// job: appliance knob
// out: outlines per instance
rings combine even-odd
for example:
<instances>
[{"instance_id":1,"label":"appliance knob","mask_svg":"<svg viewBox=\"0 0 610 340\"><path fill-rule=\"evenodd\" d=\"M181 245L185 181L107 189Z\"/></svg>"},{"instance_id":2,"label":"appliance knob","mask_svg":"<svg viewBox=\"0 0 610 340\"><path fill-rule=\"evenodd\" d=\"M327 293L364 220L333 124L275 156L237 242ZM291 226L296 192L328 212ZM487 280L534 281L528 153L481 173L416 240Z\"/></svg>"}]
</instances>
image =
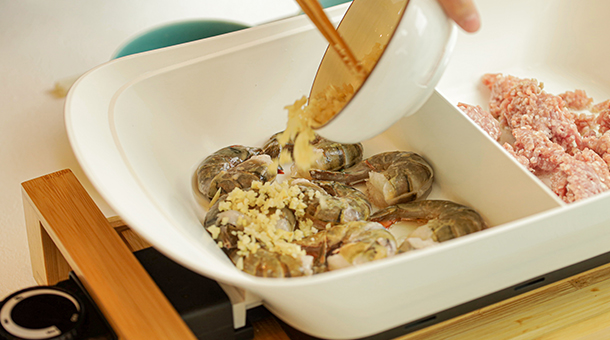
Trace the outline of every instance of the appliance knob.
<instances>
[{"instance_id":1,"label":"appliance knob","mask_svg":"<svg viewBox=\"0 0 610 340\"><path fill-rule=\"evenodd\" d=\"M49 286L27 288L12 294L0 303L0 339L15 340L71 340L78 339L79 328L83 323L85 315L84 305L79 298L65 289Z\"/></svg>"}]
</instances>

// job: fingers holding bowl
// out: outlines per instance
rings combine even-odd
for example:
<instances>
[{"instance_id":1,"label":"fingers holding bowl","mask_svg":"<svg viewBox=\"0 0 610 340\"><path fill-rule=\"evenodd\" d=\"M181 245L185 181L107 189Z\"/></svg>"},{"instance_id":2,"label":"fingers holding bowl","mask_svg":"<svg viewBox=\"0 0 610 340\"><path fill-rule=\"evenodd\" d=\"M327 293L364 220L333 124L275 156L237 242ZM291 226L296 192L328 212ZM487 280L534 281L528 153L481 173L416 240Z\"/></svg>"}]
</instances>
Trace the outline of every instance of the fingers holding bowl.
<instances>
[{"instance_id":1,"label":"fingers holding bowl","mask_svg":"<svg viewBox=\"0 0 610 340\"><path fill-rule=\"evenodd\" d=\"M438 0L448 16L453 20L465 31L471 33L476 32L480 27L480 16L472 0Z\"/></svg>"}]
</instances>

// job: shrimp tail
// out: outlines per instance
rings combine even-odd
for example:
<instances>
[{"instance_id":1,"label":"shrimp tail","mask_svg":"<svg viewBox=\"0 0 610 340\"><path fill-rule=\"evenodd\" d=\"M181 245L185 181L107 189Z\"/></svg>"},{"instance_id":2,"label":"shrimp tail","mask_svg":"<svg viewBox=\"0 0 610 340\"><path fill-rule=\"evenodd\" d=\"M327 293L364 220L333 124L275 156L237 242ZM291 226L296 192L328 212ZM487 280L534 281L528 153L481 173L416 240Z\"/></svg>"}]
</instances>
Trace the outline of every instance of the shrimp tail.
<instances>
[{"instance_id":1,"label":"shrimp tail","mask_svg":"<svg viewBox=\"0 0 610 340\"><path fill-rule=\"evenodd\" d=\"M310 174L312 178L317 180L332 181L337 182L344 183L348 185L352 185L360 183L365 181L369 177L368 173L374 169L366 159L353 166L352 167L342 171L335 171L314 169L310 170Z\"/></svg>"}]
</instances>

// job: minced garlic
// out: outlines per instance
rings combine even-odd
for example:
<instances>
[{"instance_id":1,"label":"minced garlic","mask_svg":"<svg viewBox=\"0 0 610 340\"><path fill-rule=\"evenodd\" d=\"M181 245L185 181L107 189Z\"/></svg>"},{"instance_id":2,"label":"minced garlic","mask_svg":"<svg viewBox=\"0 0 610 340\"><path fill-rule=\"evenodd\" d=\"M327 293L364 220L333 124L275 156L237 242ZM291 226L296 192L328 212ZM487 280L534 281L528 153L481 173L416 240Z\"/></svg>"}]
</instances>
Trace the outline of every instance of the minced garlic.
<instances>
[{"instance_id":1,"label":"minced garlic","mask_svg":"<svg viewBox=\"0 0 610 340\"><path fill-rule=\"evenodd\" d=\"M220 233L220 228L217 226L214 225L207 228L208 231L211 235L213 239L217 239Z\"/></svg>"},{"instance_id":2,"label":"minced garlic","mask_svg":"<svg viewBox=\"0 0 610 340\"><path fill-rule=\"evenodd\" d=\"M256 181L251 184L251 190L245 191L238 188L231 191L223 201L219 203L219 211L226 211L233 210L239 212L245 216L238 218L236 223L244 229L234 233L238 240L237 247L239 256L245 256L249 253L254 253L262 247L272 252L292 256L296 258L305 254L301 247L293 242L315 234L317 230L313 225L312 221L304 217L306 205L303 201L304 195L299 187L285 182L263 183ZM297 222L297 226L293 232L275 228L282 217L282 208L289 208L295 215ZM218 237L220 229L217 225L208 228L214 239ZM223 217L218 224L222 225L229 222L229 217Z\"/></svg>"},{"instance_id":3,"label":"minced garlic","mask_svg":"<svg viewBox=\"0 0 610 340\"><path fill-rule=\"evenodd\" d=\"M298 258L306 255L304 250L294 242L313 235L318 231L312 220L305 218L306 205L303 199L307 196L311 199L316 196L323 208L325 201L320 192L309 189L305 194L298 186L283 182L262 183L255 180L251 185L251 190L245 191L238 188L232 190L218 206L220 211L236 211L244 215L235 221L240 230L231 232L238 238L236 267L243 270L243 257L263 248L269 251ZM288 109L288 122L285 131L277 136L278 142L282 148L292 141L294 145L292 155L284 148L281 153L278 160L274 160L269 166L271 171L277 171L278 166L294 162L298 173L302 175L307 173L323 155L311 143L316 137L313 128L323 125L338 113L353 96L373 67L383 51L383 47L377 43L371 52L363 58L361 64L366 73L362 78L358 78L353 84L345 84L340 87L330 86L319 94L309 100L304 96L284 108ZM287 207L293 212L297 222L294 231L287 231L277 227L282 216L280 211ZM219 237L221 230L219 226L212 226L207 229L215 240ZM221 226L229 223L229 217L223 217L219 223ZM213 203L218 199L219 193L213 199ZM223 246L222 242L218 242L219 247ZM331 228L329 223L325 229Z\"/></svg>"},{"instance_id":4,"label":"minced garlic","mask_svg":"<svg viewBox=\"0 0 610 340\"><path fill-rule=\"evenodd\" d=\"M280 157L279 164L283 165L294 161L298 174L306 174L322 156L310 143L316 138L312 127L320 127L329 121L350 101L354 94L364 81L384 51L384 46L377 42L371 50L359 63L362 67L364 73L361 77L357 77L352 84L344 84L339 87L331 85L308 100L305 96L297 100L291 105L286 106L288 113L288 119L287 126L284 132L278 135L277 139L281 147L294 140L293 156L282 151Z\"/></svg>"}]
</instances>

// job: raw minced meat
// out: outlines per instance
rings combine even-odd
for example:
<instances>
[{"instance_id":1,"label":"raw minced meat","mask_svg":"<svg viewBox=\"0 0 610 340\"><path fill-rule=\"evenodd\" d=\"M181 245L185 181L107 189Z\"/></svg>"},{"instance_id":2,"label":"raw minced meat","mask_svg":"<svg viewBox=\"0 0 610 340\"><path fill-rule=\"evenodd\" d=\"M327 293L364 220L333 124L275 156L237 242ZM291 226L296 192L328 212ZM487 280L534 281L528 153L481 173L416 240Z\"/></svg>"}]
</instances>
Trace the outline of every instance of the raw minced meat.
<instances>
[{"instance_id":1,"label":"raw minced meat","mask_svg":"<svg viewBox=\"0 0 610 340\"><path fill-rule=\"evenodd\" d=\"M485 85L491 90L491 94L489 104L489 111L492 116L496 118L499 118L501 110L500 107L505 95L517 82L521 81L519 78L508 75L509 76L504 76L501 74L485 74L482 80L484 85Z\"/></svg>"},{"instance_id":2,"label":"raw minced meat","mask_svg":"<svg viewBox=\"0 0 610 340\"><path fill-rule=\"evenodd\" d=\"M584 110L589 108L593 104L593 99L587 96L585 91L578 89L574 91L567 91L559 95L564 101L567 108L575 110Z\"/></svg>"},{"instance_id":3,"label":"raw minced meat","mask_svg":"<svg viewBox=\"0 0 610 340\"><path fill-rule=\"evenodd\" d=\"M605 161L608 166L610 166L610 132L606 131L601 137L592 136L584 139L584 141L588 148L596 152Z\"/></svg>"},{"instance_id":4,"label":"raw minced meat","mask_svg":"<svg viewBox=\"0 0 610 340\"><path fill-rule=\"evenodd\" d=\"M534 173L539 175L546 174L553 172L559 165L562 157L565 153L564 149L559 145L549 140L543 132L535 130L530 127L519 127L511 131L515 139L515 143L508 149L505 143L505 147L511 153L523 164Z\"/></svg>"},{"instance_id":5,"label":"raw minced meat","mask_svg":"<svg viewBox=\"0 0 610 340\"><path fill-rule=\"evenodd\" d=\"M598 113L598 115L595 121L599 126L599 132L603 134L604 133L609 130L610 130L610 109L604 109Z\"/></svg>"},{"instance_id":6,"label":"raw minced meat","mask_svg":"<svg viewBox=\"0 0 610 340\"><path fill-rule=\"evenodd\" d=\"M573 202L606 191L610 182L610 172L606 163L596 153L589 149L585 149L584 151L576 153L575 157L564 153L558 169L551 178L551 189L567 203Z\"/></svg>"},{"instance_id":7,"label":"raw minced meat","mask_svg":"<svg viewBox=\"0 0 610 340\"><path fill-rule=\"evenodd\" d=\"M553 95L544 91L542 84L535 79L526 79L500 74L487 74L482 77L482 83L490 90L489 113L503 127L510 129L514 139L514 143L504 143L503 146L516 160L538 176L550 176L550 188L566 202L570 203L610 189L610 99L593 105L593 100L582 90L568 91L558 95ZM483 109L460 103L460 108L465 112L482 114Z\"/></svg>"},{"instance_id":8,"label":"raw minced meat","mask_svg":"<svg viewBox=\"0 0 610 340\"><path fill-rule=\"evenodd\" d=\"M607 100L596 104L591 107L591 112L596 113L600 112L607 109L610 109L610 100Z\"/></svg>"},{"instance_id":9,"label":"raw minced meat","mask_svg":"<svg viewBox=\"0 0 610 340\"><path fill-rule=\"evenodd\" d=\"M550 140L562 146L570 153L580 148L582 138L574 121L570 119L573 115L564 106L563 100L559 97L546 93L536 80L525 81L519 82L509 90L500 106L500 122L511 129L520 127L529 126L538 131L545 133Z\"/></svg>"},{"instance_id":10,"label":"raw minced meat","mask_svg":"<svg viewBox=\"0 0 610 340\"><path fill-rule=\"evenodd\" d=\"M458 107L471 119L493 138L497 141L501 135L501 128L499 122L488 112L479 106L475 106L462 103L458 103Z\"/></svg>"},{"instance_id":11,"label":"raw minced meat","mask_svg":"<svg viewBox=\"0 0 610 340\"><path fill-rule=\"evenodd\" d=\"M580 134L584 137L593 136L597 134L597 130L599 126L597 122L597 116L593 114L583 113L574 114L574 121Z\"/></svg>"},{"instance_id":12,"label":"raw minced meat","mask_svg":"<svg viewBox=\"0 0 610 340\"><path fill-rule=\"evenodd\" d=\"M530 166L530 162L528 158L521 153L519 153L514 149L512 145L508 143L504 143L503 146L506 151L510 154L521 164L525 167L531 170Z\"/></svg>"}]
</instances>

